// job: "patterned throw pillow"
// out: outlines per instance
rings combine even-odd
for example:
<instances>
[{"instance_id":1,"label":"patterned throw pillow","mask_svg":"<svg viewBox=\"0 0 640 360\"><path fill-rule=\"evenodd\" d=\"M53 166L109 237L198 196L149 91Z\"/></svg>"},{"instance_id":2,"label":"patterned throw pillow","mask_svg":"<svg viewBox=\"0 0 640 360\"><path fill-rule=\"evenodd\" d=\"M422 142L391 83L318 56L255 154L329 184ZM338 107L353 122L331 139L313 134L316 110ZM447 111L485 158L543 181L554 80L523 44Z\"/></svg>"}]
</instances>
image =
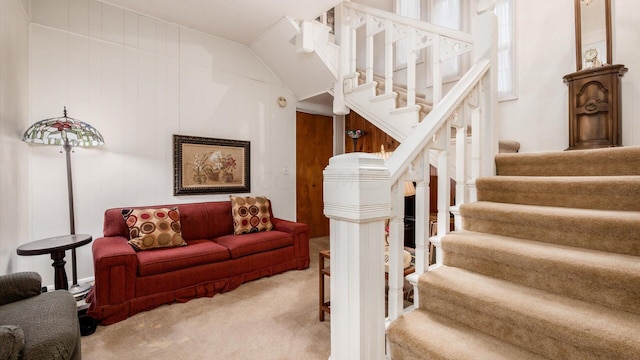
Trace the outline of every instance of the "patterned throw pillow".
<instances>
[{"instance_id":1,"label":"patterned throw pillow","mask_svg":"<svg viewBox=\"0 0 640 360\"><path fill-rule=\"evenodd\" d=\"M234 234L237 235L248 233L263 231L269 231L273 228L270 217L269 200L265 197L242 197L230 196L232 210L234 229Z\"/></svg>"},{"instance_id":2,"label":"patterned throw pillow","mask_svg":"<svg viewBox=\"0 0 640 360\"><path fill-rule=\"evenodd\" d=\"M180 215L177 208L161 208L159 209L123 209L122 214L129 229L130 239L128 242L136 251L157 248L180 246L187 245L181 234Z\"/></svg>"}]
</instances>

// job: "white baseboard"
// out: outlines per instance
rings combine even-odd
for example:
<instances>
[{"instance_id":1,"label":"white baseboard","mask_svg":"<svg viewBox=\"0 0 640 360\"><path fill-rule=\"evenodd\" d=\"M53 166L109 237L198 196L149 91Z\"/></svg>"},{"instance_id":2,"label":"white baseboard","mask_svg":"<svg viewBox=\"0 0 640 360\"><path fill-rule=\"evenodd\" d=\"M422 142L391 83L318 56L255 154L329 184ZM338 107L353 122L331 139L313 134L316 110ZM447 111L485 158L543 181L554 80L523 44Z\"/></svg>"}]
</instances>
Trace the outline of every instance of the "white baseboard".
<instances>
[{"instance_id":1,"label":"white baseboard","mask_svg":"<svg viewBox=\"0 0 640 360\"><path fill-rule=\"evenodd\" d=\"M95 277L93 276L90 277L81 279L78 279L78 283L81 284L85 284L89 283L93 284L94 280L95 282ZM51 284L46 286L48 292L49 291L54 291L55 289L55 285ZM68 286L71 287L72 283L70 280Z\"/></svg>"}]
</instances>

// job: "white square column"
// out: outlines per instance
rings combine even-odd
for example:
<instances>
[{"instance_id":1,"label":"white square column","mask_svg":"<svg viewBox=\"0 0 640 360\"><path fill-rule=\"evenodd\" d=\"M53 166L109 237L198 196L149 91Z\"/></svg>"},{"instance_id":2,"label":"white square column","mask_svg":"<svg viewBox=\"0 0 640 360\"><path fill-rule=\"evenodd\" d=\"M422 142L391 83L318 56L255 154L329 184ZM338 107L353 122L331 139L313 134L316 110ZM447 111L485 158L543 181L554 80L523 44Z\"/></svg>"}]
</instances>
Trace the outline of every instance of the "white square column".
<instances>
[{"instance_id":1,"label":"white square column","mask_svg":"<svg viewBox=\"0 0 640 360\"><path fill-rule=\"evenodd\" d=\"M324 214L330 218L331 314L331 360L385 360L385 334L384 321L385 317L384 226L384 222L390 215L390 175L382 159L371 154L359 153L350 153L331 158L329 166L324 170Z\"/></svg>"}]
</instances>

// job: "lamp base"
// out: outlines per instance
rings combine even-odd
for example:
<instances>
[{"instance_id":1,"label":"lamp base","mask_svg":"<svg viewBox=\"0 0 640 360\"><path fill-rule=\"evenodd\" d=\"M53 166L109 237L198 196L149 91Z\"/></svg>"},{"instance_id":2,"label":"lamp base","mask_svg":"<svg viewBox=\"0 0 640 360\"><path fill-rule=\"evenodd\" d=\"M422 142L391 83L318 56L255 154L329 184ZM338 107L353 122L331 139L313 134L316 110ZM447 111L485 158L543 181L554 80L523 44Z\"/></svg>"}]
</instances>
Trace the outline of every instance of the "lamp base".
<instances>
[{"instance_id":1,"label":"lamp base","mask_svg":"<svg viewBox=\"0 0 640 360\"><path fill-rule=\"evenodd\" d=\"M87 295L89 291L92 287L92 285L88 284L74 284L69 288L69 292L73 295L76 300L77 301L83 299Z\"/></svg>"}]
</instances>

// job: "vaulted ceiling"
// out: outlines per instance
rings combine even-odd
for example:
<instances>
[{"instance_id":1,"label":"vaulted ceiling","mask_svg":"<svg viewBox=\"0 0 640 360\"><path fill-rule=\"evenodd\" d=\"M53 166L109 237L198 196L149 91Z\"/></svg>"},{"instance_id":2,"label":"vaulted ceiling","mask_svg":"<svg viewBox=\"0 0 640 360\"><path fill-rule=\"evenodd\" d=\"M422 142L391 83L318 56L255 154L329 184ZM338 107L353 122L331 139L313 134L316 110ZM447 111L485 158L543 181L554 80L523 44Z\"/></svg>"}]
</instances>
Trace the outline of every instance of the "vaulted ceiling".
<instances>
[{"instance_id":1,"label":"vaulted ceiling","mask_svg":"<svg viewBox=\"0 0 640 360\"><path fill-rule=\"evenodd\" d=\"M340 2L339 0L178 0L104 0L103 2L184 26L239 43L249 45L284 17L288 16L298 19L312 19Z\"/></svg>"}]
</instances>

